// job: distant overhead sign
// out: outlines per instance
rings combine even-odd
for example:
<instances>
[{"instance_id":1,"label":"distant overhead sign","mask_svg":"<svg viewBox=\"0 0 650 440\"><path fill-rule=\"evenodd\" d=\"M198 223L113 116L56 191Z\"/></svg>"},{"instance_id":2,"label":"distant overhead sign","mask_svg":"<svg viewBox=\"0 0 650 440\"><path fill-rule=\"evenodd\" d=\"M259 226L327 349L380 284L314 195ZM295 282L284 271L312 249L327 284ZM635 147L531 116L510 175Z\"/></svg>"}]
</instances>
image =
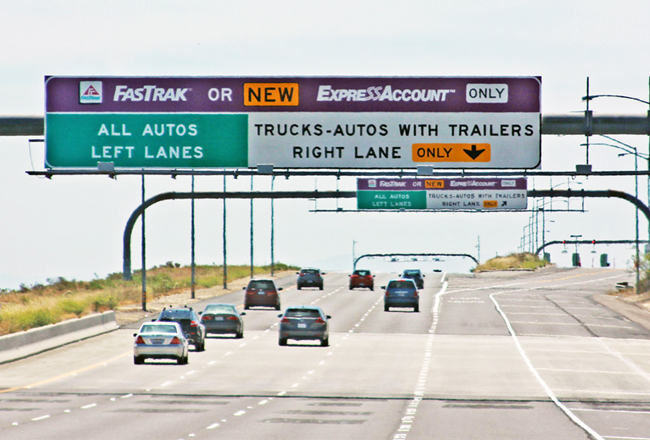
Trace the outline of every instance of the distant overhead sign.
<instances>
[{"instance_id":1,"label":"distant overhead sign","mask_svg":"<svg viewBox=\"0 0 650 440\"><path fill-rule=\"evenodd\" d=\"M273 166L277 168L413 168L424 165L435 168L529 169L540 165L540 99L541 77L473 77L463 78L427 77L127 77L46 77L46 168L95 168L99 162L112 162L116 168L208 168Z\"/></svg>"},{"instance_id":2,"label":"distant overhead sign","mask_svg":"<svg viewBox=\"0 0 650 440\"><path fill-rule=\"evenodd\" d=\"M526 178L470 178L448 179L429 178L425 179L364 179L357 179L357 204L359 210L508 210L527 209L527 183Z\"/></svg>"}]
</instances>

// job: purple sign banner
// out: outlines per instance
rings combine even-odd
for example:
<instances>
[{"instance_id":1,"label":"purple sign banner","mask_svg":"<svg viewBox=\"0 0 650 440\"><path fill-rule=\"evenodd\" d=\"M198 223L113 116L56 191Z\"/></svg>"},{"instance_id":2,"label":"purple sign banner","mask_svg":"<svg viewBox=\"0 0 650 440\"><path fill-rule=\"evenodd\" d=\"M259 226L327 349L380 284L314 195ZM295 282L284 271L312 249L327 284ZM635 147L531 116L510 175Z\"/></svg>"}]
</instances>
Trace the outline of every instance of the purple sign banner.
<instances>
[{"instance_id":1,"label":"purple sign banner","mask_svg":"<svg viewBox=\"0 0 650 440\"><path fill-rule=\"evenodd\" d=\"M46 93L46 112L226 112L230 113L271 112L438 112L539 113L541 109L541 77L232 77L54 77L45 77Z\"/></svg>"},{"instance_id":2,"label":"purple sign banner","mask_svg":"<svg viewBox=\"0 0 650 440\"><path fill-rule=\"evenodd\" d=\"M361 191L366 190L375 190L388 191L392 190L401 191L410 191L425 190L429 191L472 190L527 190L527 180L524 176L515 178L416 178L395 179L385 178L369 179L363 178L357 179L357 190Z\"/></svg>"}]
</instances>

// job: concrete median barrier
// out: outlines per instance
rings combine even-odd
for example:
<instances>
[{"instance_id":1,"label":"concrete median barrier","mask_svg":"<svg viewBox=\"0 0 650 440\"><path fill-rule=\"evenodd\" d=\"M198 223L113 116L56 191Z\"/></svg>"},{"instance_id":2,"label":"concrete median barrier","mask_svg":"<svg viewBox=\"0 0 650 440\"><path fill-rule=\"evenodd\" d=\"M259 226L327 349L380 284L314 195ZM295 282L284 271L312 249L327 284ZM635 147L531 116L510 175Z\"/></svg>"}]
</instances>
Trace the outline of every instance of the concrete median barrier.
<instances>
[{"instance_id":1,"label":"concrete median barrier","mask_svg":"<svg viewBox=\"0 0 650 440\"><path fill-rule=\"evenodd\" d=\"M85 339L119 329L115 319L115 312L109 311L104 313L85 316L81 318L66 321L0 337L0 364L20 359Z\"/></svg>"}]
</instances>

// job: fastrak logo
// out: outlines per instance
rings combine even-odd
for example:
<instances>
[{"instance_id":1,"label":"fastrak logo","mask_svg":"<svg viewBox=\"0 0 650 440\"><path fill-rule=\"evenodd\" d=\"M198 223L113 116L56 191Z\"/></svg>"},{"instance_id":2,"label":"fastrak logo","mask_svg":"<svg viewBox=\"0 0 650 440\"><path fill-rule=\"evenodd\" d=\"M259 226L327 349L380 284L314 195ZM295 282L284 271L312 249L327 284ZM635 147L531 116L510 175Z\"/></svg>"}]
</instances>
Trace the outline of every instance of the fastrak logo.
<instances>
[{"instance_id":1,"label":"fastrak logo","mask_svg":"<svg viewBox=\"0 0 650 440\"><path fill-rule=\"evenodd\" d=\"M79 86L79 104L102 104L102 81L80 81Z\"/></svg>"}]
</instances>

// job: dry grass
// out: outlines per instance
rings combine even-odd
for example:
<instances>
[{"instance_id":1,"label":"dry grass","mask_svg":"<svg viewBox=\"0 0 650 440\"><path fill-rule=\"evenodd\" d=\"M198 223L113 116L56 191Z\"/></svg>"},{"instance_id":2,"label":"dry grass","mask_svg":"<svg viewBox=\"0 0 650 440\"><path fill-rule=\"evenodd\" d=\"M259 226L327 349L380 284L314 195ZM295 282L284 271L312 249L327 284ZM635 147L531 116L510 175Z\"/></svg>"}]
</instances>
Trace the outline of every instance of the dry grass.
<instances>
[{"instance_id":1,"label":"dry grass","mask_svg":"<svg viewBox=\"0 0 650 440\"><path fill-rule=\"evenodd\" d=\"M8 334L59 322L70 318L79 317L95 312L114 310L120 306L140 303L142 299L142 283L141 270L134 273L132 281L123 281L121 273L113 274L104 279L97 279L90 281L69 281L63 278L50 279L46 285L37 284L31 287L22 286L18 291L0 291L0 335ZM178 293L191 287L191 267L178 267L171 262L166 265L147 270L147 298L151 300L172 294ZM196 288L207 288L223 284L223 268L219 266L196 266ZM228 266L228 281L250 276L250 266ZM270 266L254 267L254 274L269 273ZM279 271L298 268L281 264L275 264L274 268Z\"/></svg>"},{"instance_id":2,"label":"dry grass","mask_svg":"<svg viewBox=\"0 0 650 440\"><path fill-rule=\"evenodd\" d=\"M474 270L475 272L488 271L511 270L519 269L532 270L549 265L547 261L540 259L537 255L529 253L519 253L501 257L495 257L478 266Z\"/></svg>"}]
</instances>

